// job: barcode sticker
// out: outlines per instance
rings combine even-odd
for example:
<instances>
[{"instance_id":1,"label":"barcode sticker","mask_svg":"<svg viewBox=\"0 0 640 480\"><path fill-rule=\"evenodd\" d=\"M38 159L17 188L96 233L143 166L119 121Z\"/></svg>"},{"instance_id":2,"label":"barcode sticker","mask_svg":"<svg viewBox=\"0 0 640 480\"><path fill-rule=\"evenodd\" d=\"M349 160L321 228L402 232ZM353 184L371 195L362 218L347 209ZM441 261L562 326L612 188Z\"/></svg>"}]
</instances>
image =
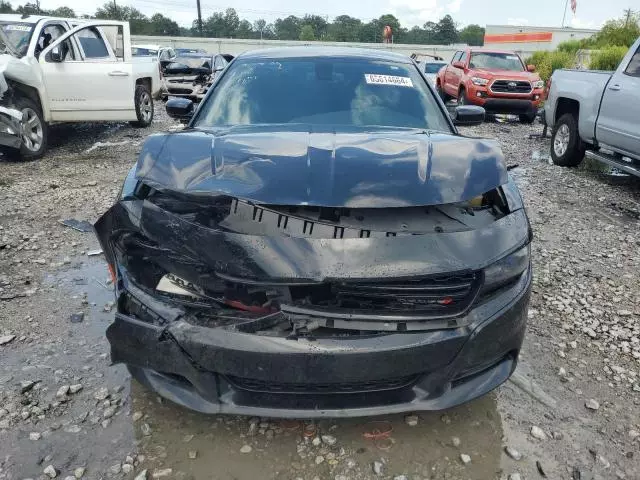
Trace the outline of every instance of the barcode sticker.
<instances>
[{"instance_id":1,"label":"barcode sticker","mask_svg":"<svg viewBox=\"0 0 640 480\"><path fill-rule=\"evenodd\" d=\"M413 87L412 79L408 77L394 76L390 75L370 74L365 74L365 80L367 84L386 85L398 86L407 87Z\"/></svg>"}]
</instances>

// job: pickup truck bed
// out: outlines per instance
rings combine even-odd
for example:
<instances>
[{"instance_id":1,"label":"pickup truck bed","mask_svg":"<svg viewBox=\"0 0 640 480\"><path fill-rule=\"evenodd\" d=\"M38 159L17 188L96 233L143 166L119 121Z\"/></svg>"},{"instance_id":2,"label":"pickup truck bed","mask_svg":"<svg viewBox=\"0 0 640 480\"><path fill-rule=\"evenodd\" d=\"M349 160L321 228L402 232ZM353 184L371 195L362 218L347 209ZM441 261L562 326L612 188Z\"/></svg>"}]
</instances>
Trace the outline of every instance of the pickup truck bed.
<instances>
[{"instance_id":1,"label":"pickup truck bed","mask_svg":"<svg viewBox=\"0 0 640 480\"><path fill-rule=\"evenodd\" d=\"M640 176L640 123L637 118L640 107L640 37L632 47L614 72L583 70L558 70L553 73L545 109L546 123L553 128L552 133L551 155L554 163L563 166L576 166L581 162L585 155L634 175Z\"/></svg>"}]
</instances>

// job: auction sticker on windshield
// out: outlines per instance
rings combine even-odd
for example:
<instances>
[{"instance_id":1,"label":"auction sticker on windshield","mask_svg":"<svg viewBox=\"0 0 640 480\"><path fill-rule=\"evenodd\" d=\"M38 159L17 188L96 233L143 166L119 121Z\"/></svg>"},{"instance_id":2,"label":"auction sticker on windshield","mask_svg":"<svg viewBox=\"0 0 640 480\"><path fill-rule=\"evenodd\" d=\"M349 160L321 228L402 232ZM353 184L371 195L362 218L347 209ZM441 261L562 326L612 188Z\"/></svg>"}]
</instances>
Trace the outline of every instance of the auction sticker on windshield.
<instances>
[{"instance_id":1,"label":"auction sticker on windshield","mask_svg":"<svg viewBox=\"0 0 640 480\"><path fill-rule=\"evenodd\" d=\"M27 24L9 24L5 26L4 25L4 30L7 31L21 31L28 32L31 30L31 26Z\"/></svg>"},{"instance_id":2,"label":"auction sticker on windshield","mask_svg":"<svg viewBox=\"0 0 640 480\"><path fill-rule=\"evenodd\" d=\"M365 74L365 80L367 84L388 85L408 87L413 87L413 84L411 78L398 76L375 74Z\"/></svg>"}]
</instances>

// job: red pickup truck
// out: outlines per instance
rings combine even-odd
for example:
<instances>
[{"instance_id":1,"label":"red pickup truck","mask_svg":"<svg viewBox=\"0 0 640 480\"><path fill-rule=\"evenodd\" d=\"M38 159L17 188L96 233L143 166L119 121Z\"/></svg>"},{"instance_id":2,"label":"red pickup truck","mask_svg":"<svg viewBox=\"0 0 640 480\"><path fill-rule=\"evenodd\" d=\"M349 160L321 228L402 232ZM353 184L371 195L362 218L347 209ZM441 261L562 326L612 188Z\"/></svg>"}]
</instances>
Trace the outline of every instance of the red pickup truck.
<instances>
[{"instance_id":1,"label":"red pickup truck","mask_svg":"<svg viewBox=\"0 0 640 480\"><path fill-rule=\"evenodd\" d=\"M447 101L451 98L456 98L459 104L472 104L484 107L487 113L499 113L518 114L522 123L533 123L543 95L544 83L536 73L533 65L526 66L519 56L513 52L490 50L480 50L468 48L455 53L451 62L441 69L436 80L436 87L443 100Z\"/></svg>"}]
</instances>

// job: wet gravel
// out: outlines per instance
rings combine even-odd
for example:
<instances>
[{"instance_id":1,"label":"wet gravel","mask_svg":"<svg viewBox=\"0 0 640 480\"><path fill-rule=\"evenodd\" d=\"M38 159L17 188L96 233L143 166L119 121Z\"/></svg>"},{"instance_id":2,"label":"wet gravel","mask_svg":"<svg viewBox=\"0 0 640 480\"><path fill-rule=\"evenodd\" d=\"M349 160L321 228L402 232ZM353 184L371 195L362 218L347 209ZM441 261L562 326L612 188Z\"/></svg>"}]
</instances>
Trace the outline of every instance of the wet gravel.
<instances>
[{"instance_id":1,"label":"wet gravel","mask_svg":"<svg viewBox=\"0 0 640 480\"><path fill-rule=\"evenodd\" d=\"M112 315L113 301L107 271L95 237L60 224L65 219L94 222L113 202L146 134L177 126L158 103L152 129L138 130L123 124L53 127L51 152L41 161L23 163L0 157L0 479L54 478L283 479L541 479L640 479L640 181L601 170L585 161L578 169L564 169L548 163L549 139L528 138L530 133L540 133L543 128L499 121L464 130L465 134L498 138L523 194L535 235L532 247L535 275L527 335L515 379L486 397L446 412L305 423L258 418L200 415L161 400L130 379L124 366L110 366L104 331ZM366 433L389 430L389 434L373 440Z\"/></svg>"}]
</instances>

